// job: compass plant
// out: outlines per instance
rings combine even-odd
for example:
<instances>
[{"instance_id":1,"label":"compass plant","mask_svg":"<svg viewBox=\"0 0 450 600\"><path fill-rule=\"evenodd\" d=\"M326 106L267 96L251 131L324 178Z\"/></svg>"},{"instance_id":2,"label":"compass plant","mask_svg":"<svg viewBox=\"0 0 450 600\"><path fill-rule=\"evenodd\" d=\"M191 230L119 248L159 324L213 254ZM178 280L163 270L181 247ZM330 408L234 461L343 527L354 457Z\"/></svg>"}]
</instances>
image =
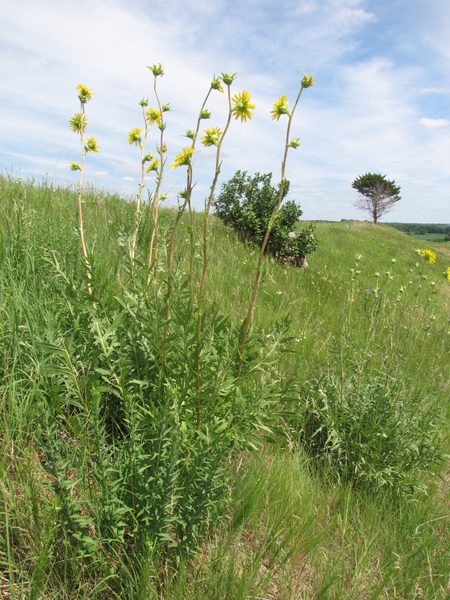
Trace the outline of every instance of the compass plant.
<instances>
[{"instance_id":1,"label":"compass plant","mask_svg":"<svg viewBox=\"0 0 450 600\"><path fill-rule=\"evenodd\" d=\"M85 112L85 106L93 97L93 91L83 84L79 84L76 88L80 105L79 111L70 118L69 123L71 130L79 136L81 155L81 162L72 162L70 165L70 171L79 172L77 188L77 204L78 228L81 247L86 270L87 286L88 294L92 296L92 278L85 238L83 214L83 181L85 169L86 157L89 152L98 153L99 149L96 139L92 136L85 138L85 134L88 122Z\"/></svg>"}]
</instances>

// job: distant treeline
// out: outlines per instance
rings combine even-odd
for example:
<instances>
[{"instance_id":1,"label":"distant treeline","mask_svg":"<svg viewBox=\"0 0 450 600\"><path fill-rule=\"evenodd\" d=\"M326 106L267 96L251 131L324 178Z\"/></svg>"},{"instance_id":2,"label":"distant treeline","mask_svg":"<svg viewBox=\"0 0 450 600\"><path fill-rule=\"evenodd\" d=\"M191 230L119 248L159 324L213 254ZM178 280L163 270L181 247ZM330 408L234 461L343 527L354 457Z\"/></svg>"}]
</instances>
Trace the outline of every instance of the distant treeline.
<instances>
[{"instance_id":1,"label":"distant treeline","mask_svg":"<svg viewBox=\"0 0 450 600\"><path fill-rule=\"evenodd\" d=\"M411 233L423 235L429 233L450 234L450 224L434 224L412 223L398 223L395 222L391 223L385 223L400 230L407 233Z\"/></svg>"},{"instance_id":2,"label":"distant treeline","mask_svg":"<svg viewBox=\"0 0 450 600\"><path fill-rule=\"evenodd\" d=\"M386 223L389 225L401 231L411 235L417 235L440 234L450 241L450 224L435 224L413 223Z\"/></svg>"}]
</instances>

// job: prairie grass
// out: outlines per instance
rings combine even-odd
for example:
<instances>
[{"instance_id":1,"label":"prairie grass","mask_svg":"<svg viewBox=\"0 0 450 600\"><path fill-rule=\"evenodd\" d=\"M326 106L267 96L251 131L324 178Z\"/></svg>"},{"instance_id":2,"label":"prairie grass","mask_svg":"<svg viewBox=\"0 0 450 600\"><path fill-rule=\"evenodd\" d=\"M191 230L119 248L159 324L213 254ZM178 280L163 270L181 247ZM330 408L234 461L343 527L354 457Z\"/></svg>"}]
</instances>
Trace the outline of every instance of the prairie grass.
<instances>
[{"instance_id":1,"label":"prairie grass","mask_svg":"<svg viewBox=\"0 0 450 600\"><path fill-rule=\"evenodd\" d=\"M302 425L303 385L329 371L346 379L348 360L363 366L363 382L381 370L402 383L409 398L424 402L436 416L440 439L447 437L450 350L449 285L441 275L450 258L445 244L431 246L439 260L431 266L414 253L418 242L388 227L360 223L318 224L319 249L305 271L266 260L245 360L250 373L240 389L222 375L238 356L239 333L254 275L258 251L211 217L208 275L204 291L204 357L201 446L188 445L198 435L196 409L189 400L185 427L172 434L179 411L173 401L181 380L188 390L198 385L184 365L195 350L196 320L186 313L190 300L184 277L190 271L190 215L182 216L174 258L176 267L170 372L180 375L159 397L169 399L152 413L144 400L151 392L153 356L163 320L166 299L146 305L146 286L129 266L129 242L135 227L134 206L118 198L87 189L84 198L85 233L95 251L89 258L95 310L86 290L85 263L80 257L75 194L68 190L1 178L0 199L3 211L0 237L0 598L68 598L342 599L431 599L448 597L449 552L446 509L448 474L439 460L418 475L419 489L400 495L361 486L358 479L340 477L333 462L316 465L297 436ZM157 524L147 499L169 474L184 484L158 488L176 491L159 505L172 520L170 531L182 531L186 552L177 552ZM168 243L176 211L160 210L158 275L164 282ZM146 265L152 227L152 212L144 205L137 238L134 263ZM200 281L202 266L201 216L194 215L194 281ZM171 432L170 443L152 454L150 435L166 426ZM229 419L236 402L241 408L239 422ZM220 490L204 479L213 473ZM106 410L110 416L108 423L98 416ZM221 451L216 470L209 467ZM221 355L212 342L220 338ZM123 421L118 406L127 410Z\"/></svg>"}]
</instances>

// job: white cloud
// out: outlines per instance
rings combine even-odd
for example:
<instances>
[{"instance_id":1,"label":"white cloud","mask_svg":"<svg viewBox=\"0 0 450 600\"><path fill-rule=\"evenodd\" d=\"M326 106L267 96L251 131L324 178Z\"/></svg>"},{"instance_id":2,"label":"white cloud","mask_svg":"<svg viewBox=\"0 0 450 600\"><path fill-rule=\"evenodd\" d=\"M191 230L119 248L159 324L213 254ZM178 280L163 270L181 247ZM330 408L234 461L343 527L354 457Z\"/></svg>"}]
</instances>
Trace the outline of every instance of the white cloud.
<instances>
[{"instance_id":1,"label":"white cloud","mask_svg":"<svg viewBox=\"0 0 450 600\"><path fill-rule=\"evenodd\" d=\"M294 12L296 16L300 16L310 14L314 12L318 9L318 5L317 2L309 1L306 1L302 2L296 7Z\"/></svg>"},{"instance_id":2,"label":"white cloud","mask_svg":"<svg viewBox=\"0 0 450 600\"><path fill-rule=\"evenodd\" d=\"M97 177L105 177L109 175L109 172L104 170L99 170L101 171L95 171L94 174Z\"/></svg>"},{"instance_id":3,"label":"white cloud","mask_svg":"<svg viewBox=\"0 0 450 600\"><path fill-rule=\"evenodd\" d=\"M439 95L444 94L442 95L450 94L450 87L446 87L445 86L441 87L431 87L423 88L421 91L422 94L434 94Z\"/></svg>"},{"instance_id":4,"label":"white cloud","mask_svg":"<svg viewBox=\"0 0 450 600\"><path fill-rule=\"evenodd\" d=\"M351 179L367 170L380 170L402 183L403 199L396 209L399 219L427 220L432 206L437 208L432 220L450 220L447 191L450 183L446 158L450 153L450 141L444 127L429 131L417 125L430 108L419 110L416 98L429 101L437 88L420 88L422 82L439 83L440 79L427 77L430 68L401 66L388 56L389 48L370 49L362 33L378 24L377 3L360 0L280 0L277 4L243 0L238 6L219 0L201 0L188 4L173 0L155 0L150 11L142 0L82 0L38 1L25 0L15 3L0 3L1 39L2 47L0 104L3 150L0 154L0 163L8 169L12 160L31 173L46 173L57 176L59 169L80 158L77 137L68 130L67 119L78 108L74 86L83 81L95 90L94 100L87 107L90 133L99 140L101 154L88 157L88 171L112 187L132 191L139 177L139 153L125 141L129 129L140 125L139 98L152 95L151 78L145 65L162 61L166 74L159 82L162 100L171 102L173 110L167 115L168 164L186 141L182 134L194 125L196 113L213 73L229 70L238 71L236 90L249 89L257 107L254 118L246 125L233 120L224 148L224 163L219 184L239 168L251 171L274 172L274 181L278 177L285 122L274 123L269 116L272 100L286 92L292 101L302 68L315 72L317 85L303 95L292 133L301 137L302 147L289 155L288 174L294 196L302 204L306 218L339 218L359 215L352 206ZM201 209L214 167L212 150L201 149L195 160L196 186L194 204ZM184 184L183 171L167 169L163 187L173 203ZM224 126L227 98L217 93L208 104L214 115L210 125ZM152 134L148 151L154 151L155 138ZM421 197L429 199L425 213Z\"/></svg>"},{"instance_id":5,"label":"white cloud","mask_svg":"<svg viewBox=\"0 0 450 600\"><path fill-rule=\"evenodd\" d=\"M424 127L434 128L438 128L447 127L450 123L449 119L441 118L422 118L421 117L420 122Z\"/></svg>"}]
</instances>

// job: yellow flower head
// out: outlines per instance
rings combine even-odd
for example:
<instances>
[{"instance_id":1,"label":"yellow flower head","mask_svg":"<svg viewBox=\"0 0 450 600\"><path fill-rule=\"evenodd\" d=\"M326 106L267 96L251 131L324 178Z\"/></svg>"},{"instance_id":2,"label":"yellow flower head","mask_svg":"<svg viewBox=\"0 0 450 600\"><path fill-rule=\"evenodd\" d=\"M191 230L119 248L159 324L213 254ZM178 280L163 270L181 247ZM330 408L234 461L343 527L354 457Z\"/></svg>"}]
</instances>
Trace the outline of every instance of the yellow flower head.
<instances>
[{"instance_id":1,"label":"yellow flower head","mask_svg":"<svg viewBox=\"0 0 450 600\"><path fill-rule=\"evenodd\" d=\"M74 133L83 133L85 130L87 126L87 120L86 116L82 113L76 113L69 121L70 127Z\"/></svg>"},{"instance_id":2,"label":"yellow flower head","mask_svg":"<svg viewBox=\"0 0 450 600\"><path fill-rule=\"evenodd\" d=\"M146 118L150 125L157 123L159 126L161 123L161 113L158 109L154 108L148 108L145 114Z\"/></svg>"},{"instance_id":3,"label":"yellow flower head","mask_svg":"<svg viewBox=\"0 0 450 600\"><path fill-rule=\"evenodd\" d=\"M146 67L152 72L155 77L162 76L164 75L164 72L163 67L161 63L160 62L157 66L156 64L154 65Z\"/></svg>"},{"instance_id":4,"label":"yellow flower head","mask_svg":"<svg viewBox=\"0 0 450 600\"><path fill-rule=\"evenodd\" d=\"M157 172L158 170L159 164L159 160L157 159L153 159L149 164L146 169L146 172L147 174L153 171Z\"/></svg>"},{"instance_id":5,"label":"yellow flower head","mask_svg":"<svg viewBox=\"0 0 450 600\"><path fill-rule=\"evenodd\" d=\"M73 171L77 171L81 170L81 166L76 162L72 162L70 165L70 169Z\"/></svg>"},{"instance_id":6,"label":"yellow flower head","mask_svg":"<svg viewBox=\"0 0 450 600\"><path fill-rule=\"evenodd\" d=\"M245 89L240 93L234 95L232 100L233 104L231 111L236 119L240 118L242 122L243 122L252 117L252 111L256 106L250 102L250 97L249 93Z\"/></svg>"},{"instance_id":7,"label":"yellow flower head","mask_svg":"<svg viewBox=\"0 0 450 600\"><path fill-rule=\"evenodd\" d=\"M447 268L445 272L445 276L446 280L450 282L450 266L448 267Z\"/></svg>"},{"instance_id":8,"label":"yellow flower head","mask_svg":"<svg viewBox=\"0 0 450 600\"><path fill-rule=\"evenodd\" d=\"M172 169L185 165L189 165L191 160L192 155L194 151L194 148L190 147L185 147L176 157L174 161L171 166Z\"/></svg>"},{"instance_id":9,"label":"yellow flower head","mask_svg":"<svg viewBox=\"0 0 450 600\"><path fill-rule=\"evenodd\" d=\"M210 128L205 130L205 134L202 140L203 145L207 147L212 146L217 146L220 140L222 133L220 128L216 127L217 128Z\"/></svg>"},{"instance_id":10,"label":"yellow flower head","mask_svg":"<svg viewBox=\"0 0 450 600\"><path fill-rule=\"evenodd\" d=\"M431 265L432 265L436 262L437 258L437 256L435 252L430 249L426 248L420 250L420 255Z\"/></svg>"},{"instance_id":11,"label":"yellow flower head","mask_svg":"<svg viewBox=\"0 0 450 600\"><path fill-rule=\"evenodd\" d=\"M139 128L135 128L131 130L130 130L128 134L128 142L130 145L134 144L139 145L142 141L141 133L141 129Z\"/></svg>"},{"instance_id":12,"label":"yellow flower head","mask_svg":"<svg viewBox=\"0 0 450 600\"><path fill-rule=\"evenodd\" d=\"M90 152L97 153L99 152L99 148L96 139L93 137L88 137L85 144L84 148L86 152Z\"/></svg>"},{"instance_id":13,"label":"yellow flower head","mask_svg":"<svg viewBox=\"0 0 450 600\"><path fill-rule=\"evenodd\" d=\"M308 88L313 86L314 84L314 77L311 73L311 75L307 75L305 72L305 74L302 80L301 79L301 84L302 88Z\"/></svg>"},{"instance_id":14,"label":"yellow flower head","mask_svg":"<svg viewBox=\"0 0 450 600\"><path fill-rule=\"evenodd\" d=\"M282 115L289 115L288 102L287 96L283 95L278 100L274 102L272 112L271 110L272 119L276 120L278 121Z\"/></svg>"},{"instance_id":15,"label":"yellow flower head","mask_svg":"<svg viewBox=\"0 0 450 600\"><path fill-rule=\"evenodd\" d=\"M87 85L80 84L75 88L78 92L78 97L81 103L84 104L91 100L93 96L93 91L86 86Z\"/></svg>"}]
</instances>

